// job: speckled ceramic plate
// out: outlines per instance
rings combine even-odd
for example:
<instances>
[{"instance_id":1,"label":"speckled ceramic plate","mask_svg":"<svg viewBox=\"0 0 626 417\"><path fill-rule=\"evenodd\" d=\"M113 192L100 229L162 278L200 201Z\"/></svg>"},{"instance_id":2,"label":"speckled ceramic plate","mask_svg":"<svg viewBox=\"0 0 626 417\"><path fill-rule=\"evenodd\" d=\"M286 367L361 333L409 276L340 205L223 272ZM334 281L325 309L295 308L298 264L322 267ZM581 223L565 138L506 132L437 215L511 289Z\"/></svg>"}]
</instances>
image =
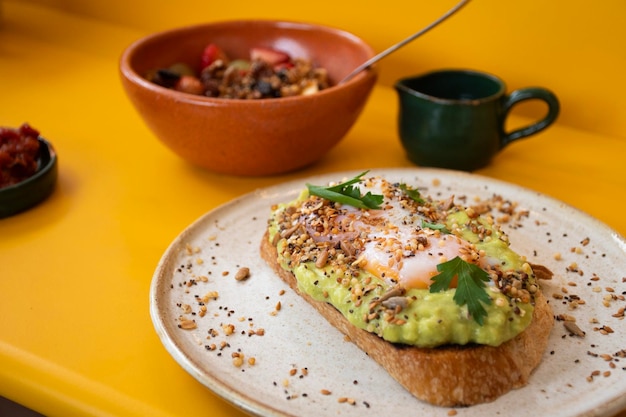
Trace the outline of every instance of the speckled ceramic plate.
<instances>
[{"instance_id":1,"label":"speckled ceramic plate","mask_svg":"<svg viewBox=\"0 0 626 417\"><path fill-rule=\"evenodd\" d=\"M319 184L352 176L358 172L347 172L295 181L250 193L204 215L180 234L163 255L154 275L151 290L151 314L157 332L167 350L182 367L205 386L253 415L266 416L313 416L328 415L357 416L402 415L445 416L449 410L431 406L412 397L381 368L331 326L282 282L259 257L259 246L271 205L294 198L307 182ZM626 243L622 237L598 221L563 203L517 186L471 174L434 169L388 169L370 173L422 187L427 194L444 197L453 194L472 203L475 198L488 199L495 194L519 203L518 212L528 209L528 214L503 225L516 251L527 255L531 262L544 264L555 272L555 277L544 285L544 291L552 301L555 313L573 316L586 335L582 337L572 336L558 320L555 324L544 359L526 387L513 391L491 403L455 410L461 416L509 415L522 416L609 416L626 407L626 323L623 319L626 289ZM243 267L249 268L250 274L246 280L236 280L236 274Z\"/></svg>"}]
</instances>

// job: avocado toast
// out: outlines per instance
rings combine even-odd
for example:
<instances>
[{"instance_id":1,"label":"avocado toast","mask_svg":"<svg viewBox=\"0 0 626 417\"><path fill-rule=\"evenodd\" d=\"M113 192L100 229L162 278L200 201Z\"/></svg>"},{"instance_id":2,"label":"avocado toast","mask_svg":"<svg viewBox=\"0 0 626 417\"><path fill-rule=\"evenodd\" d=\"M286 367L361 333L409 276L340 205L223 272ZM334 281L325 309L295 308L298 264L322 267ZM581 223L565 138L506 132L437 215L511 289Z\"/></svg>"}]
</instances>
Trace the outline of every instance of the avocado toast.
<instances>
[{"instance_id":1,"label":"avocado toast","mask_svg":"<svg viewBox=\"0 0 626 417\"><path fill-rule=\"evenodd\" d=\"M470 405L490 401L511 390L526 384L531 373L541 360L553 322L552 312L540 289L537 274L550 275L543 267L534 269L525 259L510 249L508 238L490 217L478 215L473 210L454 203L454 198L440 202L423 196L408 184L391 183L380 177L366 177L364 173L350 180L326 186L309 185L296 200L274 207L261 246L262 256L286 282L329 321L376 361L417 398L442 406Z\"/></svg>"}]
</instances>

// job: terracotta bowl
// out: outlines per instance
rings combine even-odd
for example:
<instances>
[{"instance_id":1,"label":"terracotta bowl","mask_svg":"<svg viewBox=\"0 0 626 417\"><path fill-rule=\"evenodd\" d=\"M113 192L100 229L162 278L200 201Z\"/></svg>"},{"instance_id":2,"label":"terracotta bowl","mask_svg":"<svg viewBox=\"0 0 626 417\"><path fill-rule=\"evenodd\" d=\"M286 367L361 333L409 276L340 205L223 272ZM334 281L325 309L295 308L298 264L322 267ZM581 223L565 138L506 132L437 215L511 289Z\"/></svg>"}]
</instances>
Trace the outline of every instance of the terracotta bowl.
<instances>
[{"instance_id":1,"label":"terracotta bowl","mask_svg":"<svg viewBox=\"0 0 626 417\"><path fill-rule=\"evenodd\" d=\"M320 159L345 136L360 114L376 80L376 70L371 69L340 85L333 85L359 65L374 55L373 49L362 40L347 32L332 28L303 23L261 20L212 23L180 28L150 35L133 43L124 51L120 61L122 83L131 101L154 134L170 149L189 162L215 172L245 176L273 175L292 171L310 164ZM283 50L293 57L311 59L316 66L327 68L331 87L310 95L255 100L212 98L180 92L165 88L148 81L144 77L150 70L167 67L179 61L194 67L199 65L200 56L207 43L219 45L230 58L247 57L252 47L260 46Z\"/></svg>"}]
</instances>

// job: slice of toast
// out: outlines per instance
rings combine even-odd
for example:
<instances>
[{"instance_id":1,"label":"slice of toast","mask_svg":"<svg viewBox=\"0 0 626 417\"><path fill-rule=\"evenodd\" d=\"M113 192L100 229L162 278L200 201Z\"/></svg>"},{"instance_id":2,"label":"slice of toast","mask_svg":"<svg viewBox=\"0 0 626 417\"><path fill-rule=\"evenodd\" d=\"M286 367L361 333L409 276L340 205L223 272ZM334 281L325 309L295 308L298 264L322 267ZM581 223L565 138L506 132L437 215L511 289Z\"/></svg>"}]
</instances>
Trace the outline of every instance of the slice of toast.
<instances>
[{"instance_id":1,"label":"slice of toast","mask_svg":"<svg viewBox=\"0 0 626 417\"><path fill-rule=\"evenodd\" d=\"M317 310L327 321L346 335L360 348L383 367L387 372L417 398L435 405L444 406L467 406L492 401L511 390L526 385L533 370L538 366L546 349L554 318L547 300L539 290L535 295L535 307L531 324L519 335L497 347L473 344L464 346L445 346L434 348L421 348L391 343L348 322L340 312L328 303L318 301L299 291L295 275L279 266L277 248L272 245L266 232L263 238L260 249L262 258L270 265L280 278Z\"/></svg>"}]
</instances>

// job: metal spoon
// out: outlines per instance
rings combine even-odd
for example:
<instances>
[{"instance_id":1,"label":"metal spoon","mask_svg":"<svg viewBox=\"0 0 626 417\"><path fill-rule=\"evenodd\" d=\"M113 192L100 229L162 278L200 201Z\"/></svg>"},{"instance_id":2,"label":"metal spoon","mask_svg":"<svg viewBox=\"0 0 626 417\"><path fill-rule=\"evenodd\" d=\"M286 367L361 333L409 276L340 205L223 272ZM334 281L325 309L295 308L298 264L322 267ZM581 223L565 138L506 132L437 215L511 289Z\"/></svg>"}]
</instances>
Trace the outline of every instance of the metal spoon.
<instances>
[{"instance_id":1,"label":"metal spoon","mask_svg":"<svg viewBox=\"0 0 626 417\"><path fill-rule=\"evenodd\" d=\"M446 13L426 27L415 33L403 40L393 45L382 52L376 55L361 65L341 80L338 84L342 84L353 78L355 76L362 71L367 69L381 59L417 38L442 22L455 13L469 2L471 0L462 0Z\"/></svg>"}]
</instances>

